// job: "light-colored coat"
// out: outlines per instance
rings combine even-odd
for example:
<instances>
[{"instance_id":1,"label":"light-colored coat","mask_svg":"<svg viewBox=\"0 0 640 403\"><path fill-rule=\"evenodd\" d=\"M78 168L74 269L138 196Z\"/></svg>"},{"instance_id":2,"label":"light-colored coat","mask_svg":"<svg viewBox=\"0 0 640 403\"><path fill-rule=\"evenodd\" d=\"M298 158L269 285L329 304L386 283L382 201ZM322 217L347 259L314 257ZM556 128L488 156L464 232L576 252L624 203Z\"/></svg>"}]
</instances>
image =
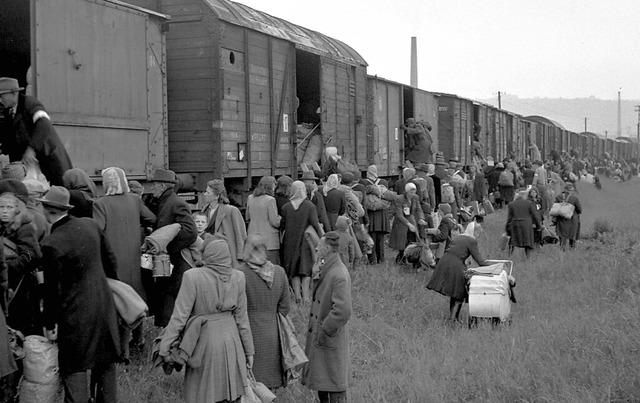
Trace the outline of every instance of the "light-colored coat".
<instances>
[{"instance_id":1,"label":"light-colored coat","mask_svg":"<svg viewBox=\"0 0 640 403\"><path fill-rule=\"evenodd\" d=\"M262 236L266 242L267 250L277 250L280 248L279 235L279 230L281 217L278 214L276 202L274 197L267 195L263 195L256 197L250 194L247 201L246 218L248 225L247 235L258 234Z\"/></svg>"},{"instance_id":2,"label":"light-colored coat","mask_svg":"<svg viewBox=\"0 0 640 403\"><path fill-rule=\"evenodd\" d=\"M336 253L327 258L320 270L320 278L314 282L313 299L310 312L311 314L305 349L309 361L304 367L302 377L302 383L312 390L335 392L348 390L350 371L349 330L347 323L352 313L351 290L351 281L347 269Z\"/></svg>"},{"instance_id":3,"label":"light-colored coat","mask_svg":"<svg viewBox=\"0 0 640 403\"><path fill-rule=\"evenodd\" d=\"M215 221L210 221L204 232L212 234L222 234L225 238L228 244L231 255L233 268L238 266L238 260L242 260L244 244L247 236L244 220L238 208L227 204L219 204L217 208L218 210L215 216ZM209 205L202 211L209 216Z\"/></svg>"}]
</instances>

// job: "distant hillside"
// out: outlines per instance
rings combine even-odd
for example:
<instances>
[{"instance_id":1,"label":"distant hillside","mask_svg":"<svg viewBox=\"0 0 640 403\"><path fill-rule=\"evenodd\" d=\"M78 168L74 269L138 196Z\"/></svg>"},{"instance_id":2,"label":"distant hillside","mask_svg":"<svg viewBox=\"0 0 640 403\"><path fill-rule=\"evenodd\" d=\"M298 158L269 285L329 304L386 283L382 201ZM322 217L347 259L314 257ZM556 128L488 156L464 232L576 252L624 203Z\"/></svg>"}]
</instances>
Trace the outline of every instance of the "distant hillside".
<instances>
[{"instance_id":1,"label":"distant hillside","mask_svg":"<svg viewBox=\"0 0 640 403\"><path fill-rule=\"evenodd\" d=\"M509 111L525 116L532 115L541 115L560 123L568 130L579 132L584 131L584 118L587 117L587 131L603 134L607 131L609 137L617 137L617 113L618 104L617 100L603 100L595 98L568 99L558 98L521 98L511 95L502 95L502 108ZM637 133L637 122L638 116L635 110L635 105L640 105L640 101L621 100L621 136L636 137ZM479 101L497 106L497 98Z\"/></svg>"}]
</instances>

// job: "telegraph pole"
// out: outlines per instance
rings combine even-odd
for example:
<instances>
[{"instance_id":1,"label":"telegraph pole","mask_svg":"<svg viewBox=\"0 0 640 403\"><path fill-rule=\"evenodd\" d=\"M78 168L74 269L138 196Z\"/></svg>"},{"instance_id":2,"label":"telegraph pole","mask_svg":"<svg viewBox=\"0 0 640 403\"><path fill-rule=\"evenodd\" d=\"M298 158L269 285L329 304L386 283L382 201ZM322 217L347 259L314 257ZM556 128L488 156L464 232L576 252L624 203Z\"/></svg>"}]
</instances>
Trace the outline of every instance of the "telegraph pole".
<instances>
[{"instance_id":1,"label":"telegraph pole","mask_svg":"<svg viewBox=\"0 0 640 403\"><path fill-rule=\"evenodd\" d=\"M636 105L635 107L635 111L638 112L637 134L637 142L638 140L636 151L636 163L640 163L640 105Z\"/></svg>"},{"instance_id":2,"label":"telegraph pole","mask_svg":"<svg viewBox=\"0 0 640 403\"><path fill-rule=\"evenodd\" d=\"M584 120L584 132L587 132L587 117L585 117Z\"/></svg>"}]
</instances>

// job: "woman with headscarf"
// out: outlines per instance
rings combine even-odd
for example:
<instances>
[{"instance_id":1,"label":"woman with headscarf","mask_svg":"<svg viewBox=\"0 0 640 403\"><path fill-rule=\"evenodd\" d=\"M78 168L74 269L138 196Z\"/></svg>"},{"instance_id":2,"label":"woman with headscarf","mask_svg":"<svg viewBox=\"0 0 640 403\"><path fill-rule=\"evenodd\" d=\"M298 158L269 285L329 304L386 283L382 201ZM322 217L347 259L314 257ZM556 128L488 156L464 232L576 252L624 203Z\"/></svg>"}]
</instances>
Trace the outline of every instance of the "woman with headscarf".
<instances>
[{"instance_id":1,"label":"woman with headscarf","mask_svg":"<svg viewBox=\"0 0 640 403\"><path fill-rule=\"evenodd\" d=\"M307 199L306 185L300 181L295 181L291 186L292 195L289 202L283 208L280 229L284 231L282 249L286 251L283 261L285 270L291 282L296 303L302 301L309 303L309 293L310 277L312 272L314 252L309 245L306 234L308 227L312 228L319 239L325 234L319 223L315 205Z\"/></svg>"},{"instance_id":2,"label":"woman with headscarf","mask_svg":"<svg viewBox=\"0 0 640 403\"><path fill-rule=\"evenodd\" d=\"M476 238L478 237L481 231L480 225L472 221L467 227L463 235L459 235L453 239L449 248L436 265L435 269L426 287L450 298L450 311L449 320L458 322L462 304L468 300L467 281L465 276L465 272L467 268L465 264L466 259L470 256L477 262L479 266L484 266L486 263L480 252Z\"/></svg>"},{"instance_id":3,"label":"woman with headscarf","mask_svg":"<svg viewBox=\"0 0 640 403\"><path fill-rule=\"evenodd\" d=\"M69 214L75 217L86 217L91 218L93 213L92 206L98 195L97 187L84 170L77 168L73 168L66 171L63 176L64 187L68 189L70 194L70 199L69 203L74 206L69 212Z\"/></svg>"},{"instance_id":4,"label":"woman with headscarf","mask_svg":"<svg viewBox=\"0 0 640 403\"><path fill-rule=\"evenodd\" d=\"M147 300L145 289L143 285L140 264L140 253L141 243L140 230L141 226L148 227L155 225L156 217L144 204L141 198L130 193L125 173L120 167L109 167L102 171L103 186L106 194L93 203L93 218L104 233L116 257L118 279L129 285L142 297ZM129 340L131 336L131 329L121 329L121 350L125 359L129 359ZM142 331L141 324L136 330L136 344L139 344Z\"/></svg>"},{"instance_id":5,"label":"woman with headscarf","mask_svg":"<svg viewBox=\"0 0 640 403\"><path fill-rule=\"evenodd\" d=\"M384 238L386 234L390 232L389 210L384 208L379 210L367 210L368 220L368 229L374 242L373 251L369 259L372 264L385 263L384 247ZM381 180L378 176L378 171L376 165L370 165L367 169L366 179L360 181L365 187L367 193L372 193L376 194L376 190L379 190L381 186L387 187L387 180Z\"/></svg>"},{"instance_id":6,"label":"woman with headscarf","mask_svg":"<svg viewBox=\"0 0 640 403\"><path fill-rule=\"evenodd\" d=\"M267 256L269 261L276 264L280 264L279 252L280 248L279 230L281 217L278 213L274 191L276 184L275 178L271 176L263 176L252 194L248 196L247 205L245 213L245 217L248 224L247 235L258 234L265 240L267 247Z\"/></svg>"},{"instance_id":7,"label":"woman with headscarf","mask_svg":"<svg viewBox=\"0 0 640 403\"><path fill-rule=\"evenodd\" d=\"M512 254L516 247L525 249L525 254L528 257L534 245L534 224L537 231L542 231L542 224L535 206L527 198L527 189L519 189L516 193L515 200L508 204L508 216L505 229L506 233L509 237L509 253Z\"/></svg>"},{"instance_id":8,"label":"woman with headscarf","mask_svg":"<svg viewBox=\"0 0 640 403\"><path fill-rule=\"evenodd\" d=\"M404 256L404 250L409 243L415 241L418 229L418 225L426 225L426 221L424 221L424 214L417 195L417 188L414 183L409 182L405 184L405 190L402 195L398 195L394 203L395 214L391 231L389 246L393 249L398 250L398 254L396 257L396 263L400 263Z\"/></svg>"},{"instance_id":9,"label":"woman with headscarf","mask_svg":"<svg viewBox=\"0 0 640 403\"><path fill-rule=\"evenodd\" d=\"M544 219L542 207L543 207L543 200L540 194L538 187L532 186L528 189L527 200L532 203L535 209L535 214L538 218L542 229L544 229ZM534 245L542 245L542 231L534 231Z\"/></svg>"},{"instance_id":10,"label":"woman with headscarf","mask_svg":"<svg viewBox=\"0 0 640 403\"><path fill-rule=\"evenodd\" d=\"M219 237L214 236L205 241L203 255L203 267L196 267L184 272L181 285L171 318L160 339L159 354L166 364L186 364L184 387L184 400L189 403L212 402L234 402L242 396L247 382L247 369L253 366L254 346L247 311L247 298L245 288L245 273L232 268L232 258L226 241ZM174 344L181 335L179 347Z\"/></svg>"},{"instance_id":11,"label":"woman with headscarf","mask_svg":"<svg viewBox=\"0 0 640 403\"><path fill-rule=\"evenodd\" d=\"M244 249L243 263L238 269L244 273L246 281L247 308L255 350L253 372L257 381L264 383L268 388L278 388L286 385L283 378L282 359L278 326L278 314L287 315L290 309L290 303L289 286L284 269L268 260L267 245L262 236L258 234L252 234L247 237Z\"/></svg>"},{"instance_id":12,"label":"woman with headscarf","mask_svg":"<svg viewBox=\"0 0 640 403\"><path fill-rule=\"evenodd\" d=\"M335 230L335 224L338 216L342 215L345 213L347 205L345 194L340 188L340 180L338 174L330 174L322 189L322 192L324 196L325 206L329 220L330 229L326 229L331 231Z\"/></svg>"},{"instance_id":13,"label":"woman with headscarf","mask_svg":"<svg viewBox=\"0 0 640 403\"><path fill-rule=\"evenodd\" d=\"M580 201L574 193L575 189L574 185L571 183L566 183L563 192L556 197L555 202L560 203L568 203L574 205L574 212L571 218L565 218L561 216L554 217L556 226L556 232L559 239L559 244L563 251L566 250L567 242L568 241L570 247L574 249L576 240L579 239L580 227L580 214L582 213L582 209Z\"/></svg>"},{"instance_id":14,"label":"woman with headscarf","mask_svg":"<svg viewBox=\"0 0 640 403\"><path fill-rule=\"evenodd\" d=\"M223 181L218 179L208 181L204 199L207 204L202 211L207 215L208 220L208 224L205 231L210 234L223 236L227 241L229 249L231 253L232 263L235 268L238 264L238 261L242 259L244 245L247 235L244 219L238 208L231 205Z\"/></svg>"}]
</instances>

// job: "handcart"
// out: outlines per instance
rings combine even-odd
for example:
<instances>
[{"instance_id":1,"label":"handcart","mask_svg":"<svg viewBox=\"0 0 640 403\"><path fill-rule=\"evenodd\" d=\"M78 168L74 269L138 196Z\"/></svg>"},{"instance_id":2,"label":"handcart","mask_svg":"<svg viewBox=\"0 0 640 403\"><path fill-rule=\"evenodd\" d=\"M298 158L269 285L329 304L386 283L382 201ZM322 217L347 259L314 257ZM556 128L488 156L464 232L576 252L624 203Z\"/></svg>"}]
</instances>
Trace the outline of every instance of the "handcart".
<instances>
[{"instance_id":1,"label":"handcart","mask_svg":"<svg viewBox=\"0 0 640 403\"><path fill-rule=\"evenodd\" d=\"M488 266L484 266L468 269L471 276L469 280L469 328L477 324L479 318L491 318L494 325L501 323L510 323L511 319L511 309L512 293L511 288L515 286L515 281L512 276L513 264L512 260L486 260Z\"/></svg>"}]
</instances>

